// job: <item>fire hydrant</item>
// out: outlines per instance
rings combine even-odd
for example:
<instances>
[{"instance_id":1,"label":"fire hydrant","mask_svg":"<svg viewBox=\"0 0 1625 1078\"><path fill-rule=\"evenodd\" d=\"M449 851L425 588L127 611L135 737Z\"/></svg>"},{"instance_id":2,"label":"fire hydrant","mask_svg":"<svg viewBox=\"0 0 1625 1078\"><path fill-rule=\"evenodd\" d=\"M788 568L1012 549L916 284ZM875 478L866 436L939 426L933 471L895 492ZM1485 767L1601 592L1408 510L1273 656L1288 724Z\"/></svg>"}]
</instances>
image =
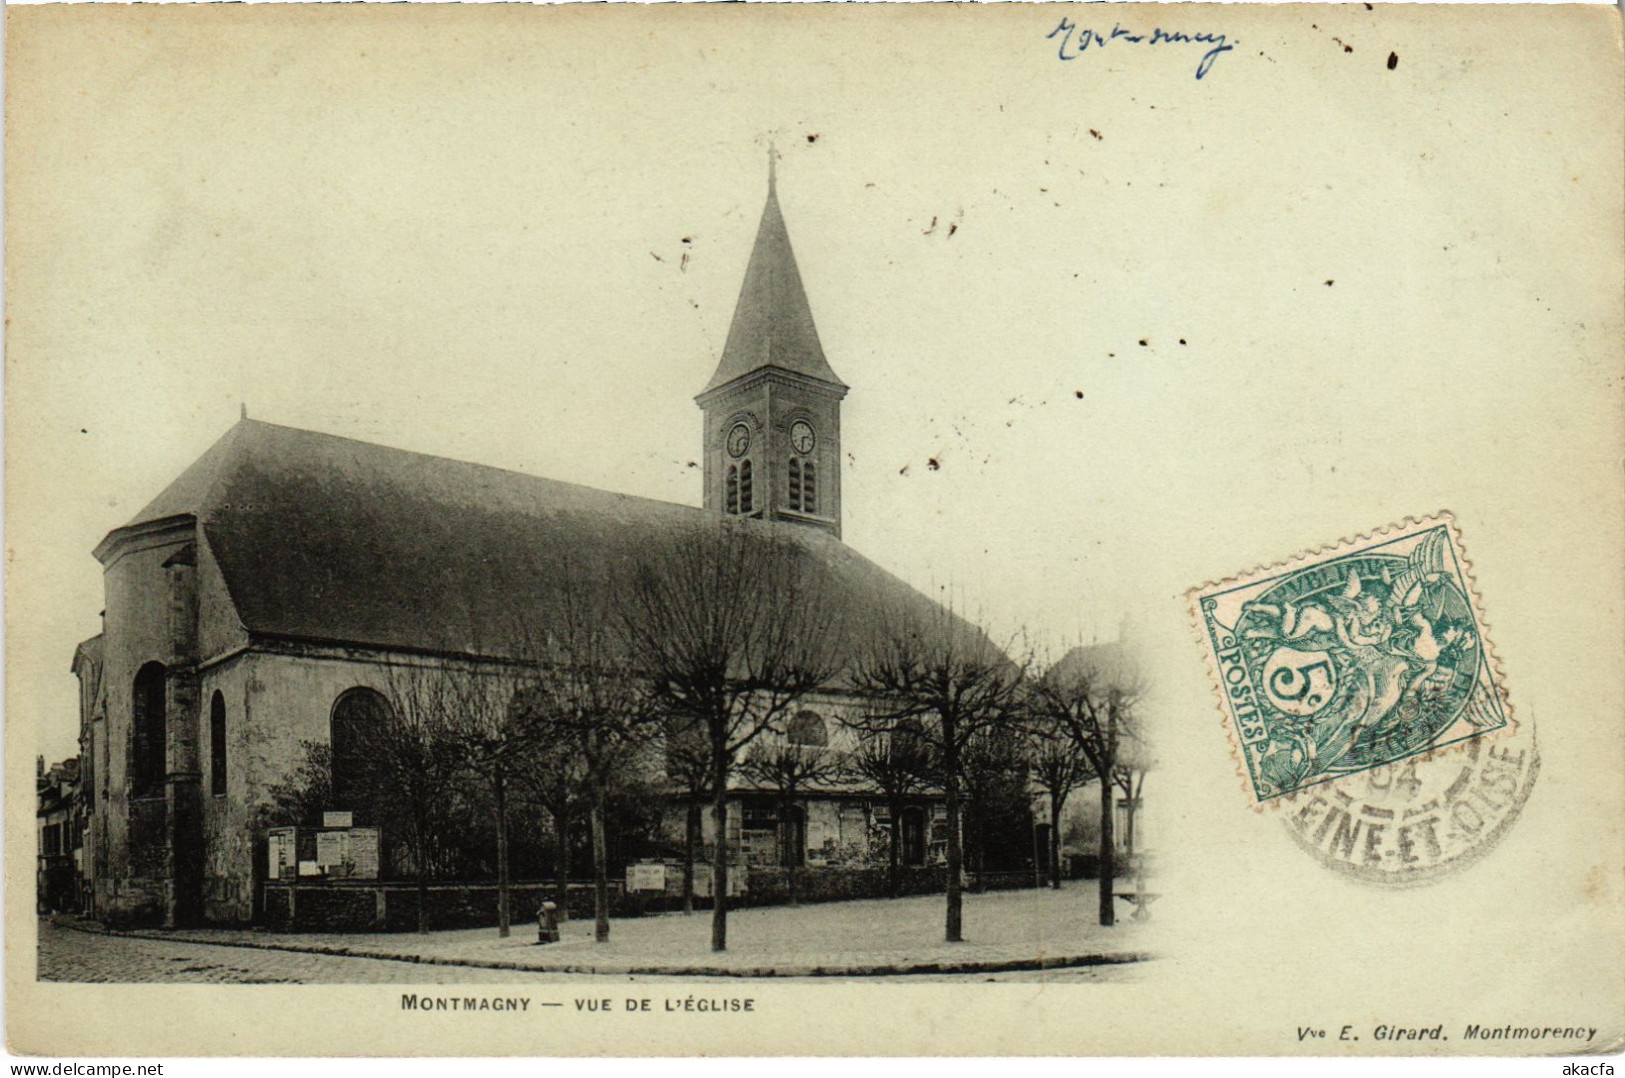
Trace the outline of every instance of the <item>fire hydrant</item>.
<instances>
[{"instance_id":1,"label":"fire hydrant","mask_svg":"<svg viewBox=\"0 0 1625 1078\"><path fill-rule=\"evenodd\" d=\"M560 939L556 904L550 901L543 901L538 913L538 944L558 943Z\"/></svg>"}]
</instances>

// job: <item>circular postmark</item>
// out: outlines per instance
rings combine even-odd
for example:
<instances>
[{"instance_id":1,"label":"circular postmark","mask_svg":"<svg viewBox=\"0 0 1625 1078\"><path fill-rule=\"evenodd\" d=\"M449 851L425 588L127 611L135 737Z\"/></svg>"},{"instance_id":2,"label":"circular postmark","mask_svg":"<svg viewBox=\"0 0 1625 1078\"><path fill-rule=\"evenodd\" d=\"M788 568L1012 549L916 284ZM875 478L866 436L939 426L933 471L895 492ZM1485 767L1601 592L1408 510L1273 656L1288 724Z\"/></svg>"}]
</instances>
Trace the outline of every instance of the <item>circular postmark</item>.
<instances>
[{"instance_id":1,"label":"circular postmark","mask_svg":"<svg viewBox=\"0 0 1625 1078\"><path fill-rule=\"evenodd\" d=\"M1518 723L1491 737L1478 737L1432 754L1389 763L1300 793L1284 818L1284 825L1297 843L1328 868L1364 881L1399 886L1423 884L1468 866L1491 851L1516 820L1533 787L1540 765L1533 725Z\"/></svg>"}]
</instances>

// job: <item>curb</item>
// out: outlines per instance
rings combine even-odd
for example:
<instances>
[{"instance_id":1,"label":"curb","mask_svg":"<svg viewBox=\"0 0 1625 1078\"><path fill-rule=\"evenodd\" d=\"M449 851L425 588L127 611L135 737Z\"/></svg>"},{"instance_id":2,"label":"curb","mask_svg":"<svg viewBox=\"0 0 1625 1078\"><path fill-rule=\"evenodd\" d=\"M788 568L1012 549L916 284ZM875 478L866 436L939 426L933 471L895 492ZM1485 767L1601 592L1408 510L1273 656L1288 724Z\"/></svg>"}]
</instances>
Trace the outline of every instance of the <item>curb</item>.
<instances>
[{"instance_id":1,"label":"curb","mask_svg":"<svg viewBox=\"0 0 1625 1078\"><path fill-rule=\"evenodd\" d=\"M53 924L84 933L196 945L277 951L444 966L491 969L535 973L610 975L640 975L726 978L861 977L1034 971L1132 963L1149 960L1155 956L1140 952L1107 952L1025 958L970 960L939 960L889 965L855 963L788 965L729 968L674 964L618 964L606 966L587 963L531 964L517 961L394 953L358 948L248 940L205 939L180 933L109 929L103 924L51 917Z\"/></svg>"}]
</instances>

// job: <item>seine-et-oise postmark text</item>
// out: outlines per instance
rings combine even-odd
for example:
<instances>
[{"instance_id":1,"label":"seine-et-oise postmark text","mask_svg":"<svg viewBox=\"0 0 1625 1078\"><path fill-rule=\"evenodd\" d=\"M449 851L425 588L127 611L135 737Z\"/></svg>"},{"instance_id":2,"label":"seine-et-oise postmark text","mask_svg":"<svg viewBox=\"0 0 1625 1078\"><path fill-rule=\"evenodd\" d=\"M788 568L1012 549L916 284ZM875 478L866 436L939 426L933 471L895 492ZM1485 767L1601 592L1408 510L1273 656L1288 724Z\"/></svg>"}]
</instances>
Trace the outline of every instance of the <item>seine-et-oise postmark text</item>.
<instances>
[{"instance_id":1,"label":"seine-et-oise postmark text","mask_svg":"<svg viewBox=\"0 0 1625 1078\"><path fill-rule=\"evenodd\" d=\"M1472 587L1451 518L1442 514L1190 592L1224 709L1255 803L1261 804L1302 789L1379 768L1507 727L1508 718L1491 664Z\"/></svg>"}]
</instances>

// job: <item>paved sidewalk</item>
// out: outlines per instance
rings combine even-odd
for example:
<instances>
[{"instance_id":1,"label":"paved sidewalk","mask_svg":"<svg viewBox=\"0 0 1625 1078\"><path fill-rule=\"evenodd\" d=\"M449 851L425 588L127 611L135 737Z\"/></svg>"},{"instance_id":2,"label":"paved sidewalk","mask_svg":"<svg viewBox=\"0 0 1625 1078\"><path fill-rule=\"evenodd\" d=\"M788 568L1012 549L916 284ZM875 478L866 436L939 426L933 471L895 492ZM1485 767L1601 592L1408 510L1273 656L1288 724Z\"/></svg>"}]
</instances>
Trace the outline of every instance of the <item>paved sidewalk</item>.
<instances>
[{"instance_id":1,"label":"paved sidewalk","mask_svg":"<svg viewBox=\"0 0 1625 1078\"><path fill-rule=\"evenodd\" d=\"M1017 891L965 895L964 943L949 944L942 941L944 901L941 895L730 911L728 952L709 951L710 912L612 920L611 940L596 944L590 919L567 922L560 943L538 947L534 923L519 921L507 940L490 928L417 933L300 934L230 929L127 932L134 937L309 953L496 969L577 973L749 977L863 976L1052 969L1144 960L1147 925L1125 919L1109 930L1095 924L1095 886L1077 882L1062 891Z\"/></svg>"}]
</instances>

